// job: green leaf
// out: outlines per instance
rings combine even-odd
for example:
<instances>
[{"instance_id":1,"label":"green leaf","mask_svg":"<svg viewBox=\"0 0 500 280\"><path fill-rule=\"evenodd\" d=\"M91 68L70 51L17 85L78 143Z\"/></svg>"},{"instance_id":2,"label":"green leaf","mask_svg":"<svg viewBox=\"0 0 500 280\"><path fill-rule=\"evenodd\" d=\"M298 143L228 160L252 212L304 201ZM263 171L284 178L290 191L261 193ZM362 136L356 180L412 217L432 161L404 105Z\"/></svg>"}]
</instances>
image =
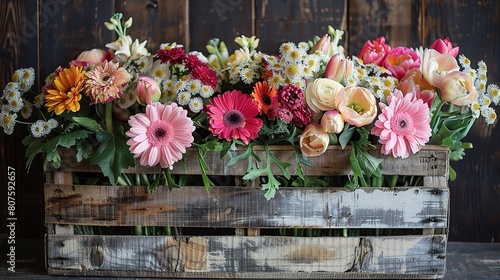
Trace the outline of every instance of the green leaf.
<instances>
[{"instance_id":1,"label":"green leaf","mask_svg":"<svg viewBox=\"0 0 500 280\"><path fill-rule=\"evenodd\" d=\"M339 142L343 150L346 146L347 146L353 135L355 131L355 127L351 127L345 126L348 127L348 128L343 131L339 137Z\"/></svg>"},{"instance_id":2,"label":"green leaf","mask_svg":"<svg viewBox=\"0 0 500 280\"><path fill-rule=\"evenodd\" d=\"M112 134L104 130L96 133L96 140L100 143L90 157L90 163L93 164L98 165L103 173L110 181L111 185L116 185L118 177L120 176L122 170L134 166L135 162L132 153L130 153L128 145L126 143L127 139L123 133L123 129L121 126L117 126L115 130L115 134Z\"/></svg>"},{"instance_id":3,"label":"green leaf","mask_svg":"<svg viewBox=\"0 0 500 280\"><path fill-rule=\"evenodd\" d=\"M69 148L75 145L76 145L76 140L85 139L87 138L90 133L88 130L76 130L65 134L61 134L53 138L43 145L43 150L46 152L54 151L55 150L60 146L64 147Z\"/></svg>"},{"instance_id":4,"label":"green leaf","mask_svg":"<svg viewBox=\"0 0 500 280\"><path fill-rule=\"evenodd\" d=\"M267 169L253 169L249 171L243 176L243 180L254 180L259 177L264 173L266 173Z\"/></svg>"},{"instance_id":5,"label":"green leaf","mask_svg":"<svg viewBox=\"0 0 500 280\"><path fill-rule=\"evenodd\" d=\"M103 130L102 126L95 120L91 118L85 117L72 117L73 121L77 123L77 124L86 128L90 130L90 131L97 132Z\"/></svg>"},{"instance_id":6,"label":"green leaf","mask_svg":"<svg viewBox=\"0 0 500 280\"><path fill-rule=\"evenodd\" d=\"M25 154L27 158L26 162L26 166L27 170L29 170L34 159L36 155L43 152L42 145L43 147L43 138L37 138L33 137L31 134L29 135L23 139L22 144L26 146L27 146L27 148Z\"/></svg>"},{"instance_id":7,"label":"green leaf","mask_svg":"<svg viewBox=\"0 0 500 280\"><path fill-rule=\"evenodd\" d=\"M76 153L77 162L81 162L84 159L88 159L90 156L93 150L93 146L87 141L80 141L82 142L78 142L76 146L77 154Z\"/></svg>"}]
</instances>

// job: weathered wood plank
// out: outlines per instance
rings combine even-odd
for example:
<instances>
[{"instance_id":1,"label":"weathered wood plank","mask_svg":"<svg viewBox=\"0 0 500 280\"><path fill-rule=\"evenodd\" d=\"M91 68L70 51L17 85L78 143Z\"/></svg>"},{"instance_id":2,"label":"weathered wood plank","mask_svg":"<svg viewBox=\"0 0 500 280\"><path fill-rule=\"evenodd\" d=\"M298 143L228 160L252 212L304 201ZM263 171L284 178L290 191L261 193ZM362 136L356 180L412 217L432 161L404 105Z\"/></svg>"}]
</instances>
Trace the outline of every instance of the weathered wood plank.
<instances>
[{"instance_id":1,"label":"weathered wood plank","mask_svg":"<svg viewBox=\"0 0 500 280\"><path fill-rule=\"evenodd\" d=\"M204 187L184 187L170 191L165 187L161 187L152 194L148 193L146 187L140 186L79 186L47 184L45 188L45 215L47 223L117 226L136 225L190 227L258 227L262 228L271 227L364 228L446 228L448 223L449 190L432 188L363 188L357 189L329 188L282 188L273 200L267 201L259 188L237 187L213 187L208 194Z\"/></svg>"},{"instance_id":2,"label":"weathered wood plank","mask_svg":"<svg viewBox=\"0 0 500 280\"><path fill-rule=\"evenodd\" d=\"M278 1L258 0L256 3L256 34L260 41L260 49L271 54L278 53L279 46L285 42L306 42L313 39L314 35L321 36L327 33L328 24L337 29L347 30L347 24L348 16L345 12L346 8L346 1L313 1L309 0L291 1ZM339 43L344 46L345 39Z\"/></svg>"},{"instance_id":3,"label":"weathered wood plank","mask_svg":"<svg viewBox=\"0 0 500 280\"><path fill-rule=\"evenodd\" d=\"M122 12L125 20L132 16L134 25L127 32L134 40L137 39L141 42L147 40L147 49L154 54L159 48L160 44L165 43L171 43L175 42L185 46L189 44L188 1L186 0L179 0L175 1L116 1L116 12Z\"/></svg>"},{"instance_id":4,"label":"weathered wood plank","mask_svg":"<svg viewBox=\"0 0 500 280\"><path fill-rule=\"evenodd\" d=\"M145 277L153 275L157 277L204 278L284 278L302 279L339 278L395 278L401 279L420 278L438 278L444 274L446 236L345 237L323 237L313 238L279 237L202 236L193 237L139 236L78 236L48 235L48 265L50 274L69 274L83 276L110 276Z\"/></svg>"},{"instance_id":5,"label":"weathered wood plank","mask_svg":"<svg viewBox=\"0 0 500 280\"><path fill-rule=\"evenodd\" d=\"M195 0L189 0L189 29L190 39L188 47L189 51L198 51L206 53L206 45L211 38L218 38L226 44L230 53L241 47L234 42L235 37L243 35L250 37L255 34L255 0L219 0L215 1Z\"/></svg>"},{"instance_id":6,"label":"weathered wood plank","mask_svg":"<svg viewBox=\"0 0 500 280\"><path fill-rule=\"evenodd\" d=\"M422 150L406 159L395 158L391 155L387 156L381 154L379 148L368 151L374 156L378 158L383 158L382 169L383 174L392 175L435 176L442 176L447 178L448 174L448 167L449 149L437 146L424 146ZM329 176L352 175L352 171L349 163L350 147L343 149L339 146L330 146L324 154L318 157L311 157L307 159L313 163L312 167L302 166L305 175L314 176ZM211 170L206 174L224 176L228 175L237 176L242 176L246 174L247 168L247 164L245 160L240 161L233 166L227 167L226 164L229 160L228 155L221 160L218 152L208 152L205 159ZM60 152L61 158L61 170L80 172L100 172L96 166L92 166L85 162L79 163L75 161L75 151L65 150ZM184 157L185 164L179 161L171 172L173 174L201 174L198 161L198 153L196 148L189 148ZM270 146L271 153L283 162L287 162L293 164L287 169L293 174L297 163L295 153L292 146ZM124 171L124 173L160 173L160 168L143 167L138 164L135 167ZM261 162L265 162L265 153L262 147L254 147L254 150L261 160ZM281 174L277 167L273 165L273 169L274 174ZM234 153L235 155L244 152L240 150ZM53 169L49 165L49 171Z\"/></svg>"},{"instance_id":7,"label":"weathered wood plank","mask_svg":"<svg viewBox=\"0 0 500 280\"><path fill-rule=\"evenodd\" d=\"M352 0L348 2L349 21L348 32L349 36L348 41L348 53L351 55L357 55L366 41L376 39L380 36L384 36L388 44L394 47L402 46L411 47L416 47L420 46L419 21L419 7L422 1L416 0L405 1L395 0Z\"/></svg>"}]
</instances>

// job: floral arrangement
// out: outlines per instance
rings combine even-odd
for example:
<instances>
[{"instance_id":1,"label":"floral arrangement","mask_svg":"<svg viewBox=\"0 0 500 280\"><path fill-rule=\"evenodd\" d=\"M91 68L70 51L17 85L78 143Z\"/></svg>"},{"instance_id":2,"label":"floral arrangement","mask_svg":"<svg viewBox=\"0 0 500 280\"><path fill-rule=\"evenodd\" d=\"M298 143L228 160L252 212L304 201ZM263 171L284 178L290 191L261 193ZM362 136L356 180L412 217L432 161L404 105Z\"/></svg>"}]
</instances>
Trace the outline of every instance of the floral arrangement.
<instances>
[{"instance_id":1,"label":"floral arrangement","mask_svg":"<svg viewBox=\"0 0 500 280\"><path fill-rule=\"evenodd\" d=\"M116 33L119 39L106 45L107 50L95 49L83 52L66 66L61 66L46 78L42 93L30 92L35 77L33 68L15 70L11 80L4 88L1 99L0 124L6 134L11 134L17 124L26 124L30 133L24 140L28 166L37 154L44 154L45 164L61 165L58 147L75 147L77 162L86 159L100 168L110 184L126 184L131 181L120 172L136 164L162 167L162 173L145 179L153 190L158 184L166 183L170 188L177 185L169 172L191 146L197 147L204 185L208 188L213 185L206 173L208 166L204 160L206 151L216 151L230 158L228 166L240 160L248 160L248 170L243 180L254 180L265 174L262 185L266 198L271 199L282 184L279 176L291 181L289 164L272 155L269 146L275 144L292 145L296 151L297 167L292 185L310 182L301 169L301 165L309 165L308 157L321 156L330 145L352 146L350 159L354 175L349 178L346 187L369 186L371 177L380 177L380 160L370 155L367 149L380 149L383 154L404 158L430 144L450 147L452 160L461 160L471 143L462 142L475 120L481 117L490 125L497 119L494 108L500 101L499 86L487 83L487 65L481 60L475 68L469 59L453 46L448 38L437 40L427 48L390 47L383 37L367 42L357 56L347 57L339 44L344 31L329 28L327 34L309 41L282 43L276 55L258 52L259 38L242 36L235 39L240 48L230 54L224 42L214 38L207 43L207 53L185 51L182 45L171 43L161 44L154 54L146 48L146 41L133 40L126 32L132 24L132 17L123 23L121 14L115 14L105 26ZM263 163L253 151L254 144L264 146L267 159ZM272 174L270 165L277 165L283 174ZM232 152L238 148L245 152L238 154ZM450 178L457 176L451 168Z\"/></svg>"}]
</instances>

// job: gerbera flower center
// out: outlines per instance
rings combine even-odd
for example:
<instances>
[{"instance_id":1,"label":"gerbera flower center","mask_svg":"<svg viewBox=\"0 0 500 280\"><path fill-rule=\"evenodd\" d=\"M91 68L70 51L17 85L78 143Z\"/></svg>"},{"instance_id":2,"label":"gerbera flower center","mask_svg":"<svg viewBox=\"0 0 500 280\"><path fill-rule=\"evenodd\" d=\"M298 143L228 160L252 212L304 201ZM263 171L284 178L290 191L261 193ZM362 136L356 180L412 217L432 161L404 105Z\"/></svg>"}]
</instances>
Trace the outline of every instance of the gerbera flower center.
<instances>
[{"instance_id":1,"label":"gerbera flower center","mask_svg":"<svg viewBox=\"0 0 500 280\"><path fill-rule=\"evenodd\" d=\"M272 103L272 98L271 100L270 96L266 95L263 95L262 98L262 103L264 103L266 105L271 105Z\"/></svg>"},{"instance_id":2,"label":"gerbera flower center","mask_svg":"<svg viewBox=\"0 0 500 280\"><path fill-rule=\"evenodd\" d=\"M239 111L237 110L230 110L224 114L223 119L224 124L231 129L237 128L239 127L243 127L245 123L244 115Z\"/></svg>"},{"instance_id":3,"label":"gerbera flower center","mask_svg":"<svg viewBox=\"0 0 500 280\"><path fill-rule=\"evenodd\" d=\"M408 132L413 133L413 120L409 114L405 112L401 112L394 115L394 116L391 120L391 127L394 132L399 135L405 134Z\"/></svg>"},{"instance_id":4,"label":"gerbera flower center","mask_svg":"<svg viewBox=\"0 0 500 280\"><path fill-rule=\"evenodd\" d=\"M173 137L173 128L171 124L167 122L161 120L157 120L149 125L146 133L149 143L153 146L158 147L162 147L168 145L171 141Z\"/></svg>"}]
</instances>

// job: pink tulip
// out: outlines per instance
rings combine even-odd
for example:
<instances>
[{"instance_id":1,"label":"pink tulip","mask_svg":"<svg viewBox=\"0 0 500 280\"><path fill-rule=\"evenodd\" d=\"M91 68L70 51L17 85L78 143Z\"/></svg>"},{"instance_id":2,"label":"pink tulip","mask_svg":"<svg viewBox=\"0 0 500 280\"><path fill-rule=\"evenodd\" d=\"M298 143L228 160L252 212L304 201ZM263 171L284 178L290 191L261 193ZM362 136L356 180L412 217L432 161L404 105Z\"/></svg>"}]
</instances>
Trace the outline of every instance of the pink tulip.
<instances>
[{"instance_id":1,"label":"pink tulip","mask_svg":"<svg viewBox=\"0 0 500 280\"><path fill-rule=\"evenodd\" d=\"M152 78L144 76L139 76L136 88L137 93L137 97L139 104L144 105L146 105L152 102L158 101L159 100L161 96L161 92L159 88L158 82Z\"/></svg>"},{"instance_id":2,"label":"pink tulip","mask_svg":"<svg viewBox=\"0 0 500 280\"><path fill-rule=\"evenodd\" d=\"M323 130L329 133L339 133L343 131L344 125L345 124L344 119L340 113L338 111L334 110L330 110L325 112L321 118L321 119L320 123Z\"/></svg>"},{"instance_id":3,"label":"pink tulip","mask_svg":"<svg viewBox=\"0 0 500 280\"><path fill-rule=\"evenodd\" d=\"M437 39L433 42L429 48L430 49L434 49L440 53L443 54L448 54L454 57L456 57L457 56L459 51L459 47L453 47L451 42L449 38L447 36L447 38L443 40L441 39Z\"/></svg>"},{"instance_id":4,"label":"pink tulip","mask_svg":"<svg viewBox=\"0 0 500 280\"><path fill-rule=\"evenodd\" d=\"M385 37L380 37L373 41L367 41L362 48L360 52L359 56L365 64L370 64L372 63L377 65L382 66L384 60L387 54L391 49L390 45L385 44Z\"/></svg>"},{"instance_id":5,"label":"pink tulip","mask_svg":"<svg viewBox=\"0 0 500 280\"><path fill-rule=\"evenodd\" d=\"M351 75L353 71L353 67L354 67L353 63L351 60L347 60L342 58L342 55L338 54L334 54L330 59L326 67L325 72L325 77L329 79L331 79L338 82L342 82L345 77Z\"/></svg>"},{"instance_id":6,"label":"pink tulip","mask_svg":"<svg viewBox=\"0 0 500 280\"><path fill-rule=\"evenodd\" d=\"M331 37L327 34L326 34L321 37L321 39L310 49L313 51L319 50L320 51L324 54L328 54L330 49L330 45Z\"/></svg>"},{"instance_id":7,"label":"pink tulip","mask_svg":"<svg viewBox=\"0 0 500 280\"><path fill-rule=\"evenodd\" d=\"M74 60L70 63L76 66L81 66L85 67L90 64L94 64L92 65L98 64L104 61L108 57L108 53L105 51L101 49L93 49L88 51L84 51Z\"/></svg>"},{"instance_id":8,"label":"pink tulip","mask_svg":"<svg viewBox=\"0 0 500 280\"><path fill-rule=\"evenodd\" d=\"M399 80L404 77L407 71L411 69L420 67L421 61L419 55L414 51L408 48L404 47L398 47L389 51L382 65L391 72L393 76Z\"/></svg>"},{"instance_id":9,"label":"pink tulip","mask_svg":"<svg viewBox=\"0 0 500 280\"><path fill-rule=\"evenodd\" d=\"M454 57L448 54L442 54L433 49L429 49L424 52L422 63L422 73L424 77L429 83L431 85L440 88L443 80L446 75L450 72L458 71L459 69L458 63Z\"/></svg>"},{"instance_id":10,"label":"pink tulip","mask_svg":"<svg viewBox=\"0 0 500 280\"><path fill-rule=\"evenodd\" d=\"M337 109L340 113L346 122L357 127L361 127L372 123L377 114L377 104L374 96L367 88L356 86L348 86L339 91L335 96L335 101Z\"/></svg>"}]
</instances>

